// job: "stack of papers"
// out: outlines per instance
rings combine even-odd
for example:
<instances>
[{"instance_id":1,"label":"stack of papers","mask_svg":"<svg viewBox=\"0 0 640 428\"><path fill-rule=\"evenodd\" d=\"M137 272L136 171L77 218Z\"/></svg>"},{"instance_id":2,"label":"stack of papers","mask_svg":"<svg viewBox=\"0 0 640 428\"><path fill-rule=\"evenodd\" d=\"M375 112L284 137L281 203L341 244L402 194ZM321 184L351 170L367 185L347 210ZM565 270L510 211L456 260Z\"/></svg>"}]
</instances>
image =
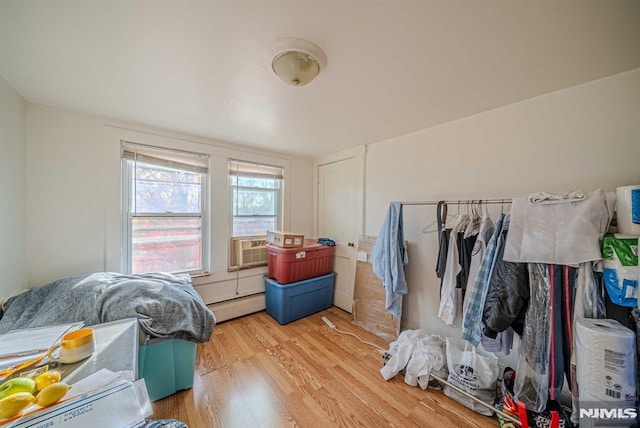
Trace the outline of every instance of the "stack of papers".
<instances>
[{"instance_id":1,"label":"stack of papers","mask_svg":"<svg viewBox=\"0 0 640 428\"><path fill-rule=\"evenodd\" d=\"M50 347L60 340L63 335L80 327L84 324L81 322L18 330L12 331L4 335L0 335L0 379L8 376L13 373L11 369L20 366L25 363L36 358L44 356Z\"/></svg>"}]
</instances>

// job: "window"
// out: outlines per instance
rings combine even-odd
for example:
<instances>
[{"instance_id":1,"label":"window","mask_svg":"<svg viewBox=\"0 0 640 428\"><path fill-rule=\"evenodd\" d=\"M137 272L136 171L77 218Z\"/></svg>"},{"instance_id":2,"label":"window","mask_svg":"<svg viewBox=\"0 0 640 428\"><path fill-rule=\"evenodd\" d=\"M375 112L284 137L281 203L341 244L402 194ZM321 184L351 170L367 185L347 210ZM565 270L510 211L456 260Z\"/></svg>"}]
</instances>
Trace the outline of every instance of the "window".
<instances>
[{"instance_id":1,"label":"window","mask_svg":"<svg viewBox=\"0 0 640 428\"><path fill-rule=\"evenodd\" d=\"M207 256L206 252L207 208L207 199L208 155L161 149L129 143L122 143L123 174L123 226L124 264L128 273L163 272L186 272L195 273L205 271Z\"/></svg>"},{"instance_id":2,"label":"window","mask_svg":"<svg viewBox=\"0 0 640 428\"><path fill-rule=\"evenodd\" d=\"M266 235L266 230L279 230L281 222L281 209L283 168L234 160L229 162L229 184L231 188L231 200L233 218L232 237L255 236Z\"/></svg>"}]
</instances>

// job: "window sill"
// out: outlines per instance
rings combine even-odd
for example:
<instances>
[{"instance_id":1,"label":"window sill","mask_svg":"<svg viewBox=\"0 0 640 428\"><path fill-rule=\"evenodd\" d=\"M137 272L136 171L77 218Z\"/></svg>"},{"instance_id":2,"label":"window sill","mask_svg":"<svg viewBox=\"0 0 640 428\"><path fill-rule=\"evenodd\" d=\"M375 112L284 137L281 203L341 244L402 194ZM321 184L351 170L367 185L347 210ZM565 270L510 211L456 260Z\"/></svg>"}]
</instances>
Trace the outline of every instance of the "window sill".
<instances>
[{"instance_id":1,"label":"window sill","mask_svg":"<svg viewBox=\"0 0 640 428\"><path fill-rule=\"evenodd\" d=\"M263 264L255 265L243 267L229 267L227 270L227 272L231 273L232 272L236 272L240 271L253 269L258 268L266 267L267 266L267 262Z\"/></svg>"},{"instance_id":2,"label":"window sill","mask_svg":"<svg viewBox=\"0 0 640 428\"><path fill-rule=\"evenodd\" d=\"M209 272L202 272L200 273L190 274L191 278L193 279L198 278L202 278L211 276L211 273Z\"/></svg>"}]
</instances>

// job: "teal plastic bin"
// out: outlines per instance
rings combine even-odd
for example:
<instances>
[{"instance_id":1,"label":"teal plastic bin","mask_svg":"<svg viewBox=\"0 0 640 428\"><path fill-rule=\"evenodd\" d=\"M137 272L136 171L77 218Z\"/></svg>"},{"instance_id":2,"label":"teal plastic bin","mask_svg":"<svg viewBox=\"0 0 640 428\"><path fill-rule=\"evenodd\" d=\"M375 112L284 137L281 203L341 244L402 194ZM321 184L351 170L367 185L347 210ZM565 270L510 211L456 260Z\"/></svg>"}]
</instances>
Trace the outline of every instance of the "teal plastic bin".
<instances>
[{"instance_id":1,"label":"teal plastic bin","mask_svg":"<svg viewBox=\"0 0 640 428\"><path fill-rule=\"evenodd\" d=\"M266 275L264 276L265 288L266 312L274 318L282 325L331 307L333 303L333 292L336 273L329 274L314 278L287 284L280 284Z\"/></svg>"},{"instance_id":2,"label":"teal plastic bin","mask_svg":"<svg viewBox=\"0 0 640 428\"><path fill-rule=\"evenodd\" d=\"M191 388L193 384L196 352L196 343L178 339L171 339L145 344L139 346L138 359L138 378L144 378L150 399L155 401L173 394L178 391Z\"/></svg>"}]
</instances>

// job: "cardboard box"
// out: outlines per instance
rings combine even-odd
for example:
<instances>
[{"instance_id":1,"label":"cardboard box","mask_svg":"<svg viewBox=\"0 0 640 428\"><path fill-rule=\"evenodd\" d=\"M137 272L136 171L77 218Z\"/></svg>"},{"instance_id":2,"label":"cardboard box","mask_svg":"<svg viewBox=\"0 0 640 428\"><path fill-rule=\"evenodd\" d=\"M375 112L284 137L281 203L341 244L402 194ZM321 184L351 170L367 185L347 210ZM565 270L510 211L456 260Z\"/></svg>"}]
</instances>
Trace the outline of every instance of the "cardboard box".
<instances>
[{"instance_id":1,"label":"cardboard box","mask_svg":"<svg viewBox=\"0 0 640 428\"><path fill-rule=\"evenodd\" d=\"M291 248L302 247L304 244L304 235L278 231L267 231L267 243L275 245L284 248Z\"/></svg>"}]
</instances>

